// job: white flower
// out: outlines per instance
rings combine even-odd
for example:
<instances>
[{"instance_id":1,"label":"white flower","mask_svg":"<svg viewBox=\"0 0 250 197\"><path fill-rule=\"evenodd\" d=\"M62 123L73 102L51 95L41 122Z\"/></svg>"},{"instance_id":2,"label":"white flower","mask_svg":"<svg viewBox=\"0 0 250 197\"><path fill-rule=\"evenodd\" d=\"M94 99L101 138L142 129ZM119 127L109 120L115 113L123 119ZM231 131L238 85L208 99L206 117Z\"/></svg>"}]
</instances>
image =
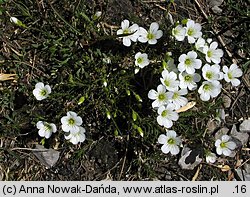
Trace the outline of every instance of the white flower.
<instances>
[{"instance_id":1,"label":"white flower","mask_svg":"<svg viewBox=\"0 0 250 197\"><path fill-rule=\"evenodd\" d=\"M201 51L199 52L203 52L203 49L206 45L205 39L204 39L202 37L198 38L199 39L195 42L195 46L196 50Z\"/></svg>"},{"instance_id":2,"label":"white flower","mask_svg":"<svg viewBox=\"0 0 250 197\"><path fill-rule=\"evenodd\" d=\"M215 153L213 153L209 151L206 155L206 162L209 163L214 163L215 162L217 157L216 157Z\"/></svg>"},{"instance_id":3,"label":"white flower","mask_svg":"<svg viewBox=\"0 0 250 197\"><path fill-rule=\"evenodd\" d=\"M229 156L231 154L232 150L233 150L237 147L236 146L235 142L231 141L230 140L230 136L226 135L224 135L220 138L222 139L217 139L215 143L216 149L216 151L218 155L222 155L222 154L226 156Z\"/></svg>"},{"instance_id":4,"label":"white flower","mask_svg":"<svg viewBox=\"0 0 250 197\"><path fill-rule=\"evenodd\" d=\"M21 22L23 21L21 21L15 17L10 17L10 22L11 22L19 26L26 28L26 25Z\"/></svg>"},{"instance_id":5,"label":"white flower","mask_svg":"<svg viewBox=\"0 0 250 197\"><path fill-rule=\"evenodd\" d=\"M159 86L158 84L157 91L153 90L153 89L149 91L148 96L150 99L155 100L152 104L153 109L154 108L159 107L163 105L167 105L169 103L170 97L171 99L173 95L174 94L170 92L166 92L166 87L160 84Z\"/></svg>"},{"instance_id":6,"label":"white flower","mask_svg":"<svg viewBox=\"0 0 250 197\"><path fill-rule=\"evenodd\" d=\"M181 73L179 75L180 84L179 87L182 89L188 88L190 90L195 90L197 88L197 84L195 84L201 80L201 76L199 74L195 73L193 74L189 74L185 72Z\"/></svg>"},{"instance_id":7,"label":"white flower","mask_svg":"<svg viewBox=\"0 0 250 197\"><path fill-rule=\"evenodd\" d=\"M38 100L42 100L48 97L51 92L51 87L48 85L43 86L45 85L41 82L40 82L35 85L35 89L33 90L33 94L36 98Z\"/></svg>"},{"instance_id":8,"label":"white flower","mask_svg":"<svg viewBox=\"0 0 250 197\"><path fill-rule=\"evenodd\" d=\"M96 11L93 17L94 20L96 20L101 17L102 13L101 11L97 11L97 13Z\"/></svg>"},{"instance_id":9,"label":"white flower","mask_svg":"<svg viewBox=\"0 0 250 197\"><path fill-rule=\"evenodd\" d=\"M188 43L194 43L196 39L202 36L201 27L202 26L198 23L196 23L192 20L188 20L187 24L186 25L186 35L188 38Z\"/></svg>"},{"instance_id":10,"label":"white flower","mask_svg":"<svg viewBox=\"0 0 250 197\"><path fill-rule=\"evenodd\" d=\"M175 89L177 90L173 91L173 95L171 99L170 98L170 102L172 102L175 106L175 108L173 109L177 110L181 107L186 105L188 102L187 98L186 98L181 95L186 95L188 93L187 89L179 89L181 90Z\"/></svg>"},{"instance_id":11,"label":"white flower","mask_svg":"<svg viewBox=\"0 0 250 197\"><path fill-rule=\"evenodd\" d=\"M141 68L143 68L149 64L149 62L148 55L145 53L138 52L137 54L136 52L135 59L135 65Z\"/></svg>"},{"instance_id":12,"label":"white flower","mask_svg":"<svg viewBox=\"0 0 250 197\"><path fill-rule=\"evenodd\" d=\"M171 58L166 62L164 61L163 63L164 69L168 70L170 73L172 71L176 73L180 73L179 72L175 64L174 65L174 60L175 59Z\"/></svg>"},{"instance_id":13,"label":"white flower","mask_svg":"<svg viewBox=\"0 0 250 197\"><path fill-rule=\"evenodd\" d=\"M208 82L210 81L204 81L198 90L198 92L200 95L201 100L203 101L207 101L211 98L217 97L221 91L222 86L219 81L214 81Z\"/></svg>"},{"instance_id":14,"label":"white flower","mask_svg":"<svg viewBox=\"0 0 250 197\"><path fill-rule=\"evenodd\" d=\"M185 38L186 33L186 29L181 25L180 25L176 26L176 27L172 29L172 34L175 38L177 41L183 41Z\"/></svg>"},{"instance_id":15,"label":"white flower","mask_svg":"<svg viewBox=\"0 0 250 197\"><path fill-rule=\"evenodd\" d=\"M67 111L67 116L65 116L61 118L62 128L63 131L68 132L70 131L71 133L75 133L79 132L79 127L82 123L82 118L75 113L76 112L69 111L68 113Z\"/></svg>"},{"instance_id":16,"label":"white flower","mask_svg":"<svg viewBox=\"0 0 250 197\"><path fill-rule=\"evenodd\" d=\"M211 66L207 64L205 64L202 69L202 75L204 79L208 81L220 80L223 78L223 74L224 73L220 72L220 66L216 64L215 64Z\"/></svg>"},{"instance_id":17,"label":"white flower","mask_svg":"<svg viewBox=\"0 0 250 197\"><path fill-rule=\"evenodd\" d=\"M224 78L226 82L232 82L230 83L234 86L238 86L240 84L240 80L236 78L243 76L241 75L243 74L242 70L235 64L232 64L229 69L227 66L223 66Z\"/></svg>"},{"instance_id":18,"label":"white flower","mask_svg":"<svg viewBox=\"0 0 250 197\"><path fill-rule=\"evenodd\" d=\"M218 45L218 43L217 42L213 42L208 46L204 46L203 51L203 52L206 56L205 57L207 62L211 63L212 62L216 64L219 64L221 62L221 58L223 55L223 50L219 49L217 49Z\"/></svg>"},{"instance_id":19,"label":"white flower","mask_svg":"<svg viewBox=\"0 0 250 197\"><path fill-rule=\"evenodd\" d=\"M162 152L166 154L170 152L173 155L177 155L180 151L179 147L181 143L181 138L176 136L178 135L176 133L174 130L168 130L166 133L166 135L162 134L158 137L158 143L163 144L163 146L161 148Z\"/></svg>"},{"instance_id":20,"label":"white flower","mask_svg":"<svg viewBox=\"0 0 250 197\"><path fill-rule=\"evenodd\" d=\"M48 123L43 121L38 121L36 125L36 126L39 130L38 133L41 137L50 138L51 135L57 131L56 125L52 123Z\"/></svg>"},{"instance_id":21,"label":"white flower","mask_svg":"<svg viewBox=\"0 0 250 197\"><path fill-rule=\"evenodd\" d=\"M202 62L200 59L196 59L197 57L197 53L193 51L191 51L186 54L182 54L179 58L178 70L181 72L185 71L189 74L191 74L195 73L195 69L197 69L201 68Z\"/></svg>"},{"instance_id":22,"label":"white flower","mask_svg":"<svg viewBox=\"0 0 250 197\"><path fill-rule=\"evenodd\" d=\"M175 107L175 105L171 103L166 106L160 106L157 111L158 115L159 114L157 118L157 121L160 126L164 126L164 127L168 128L172 127L173 123L172 121L174 121L178 120L179 117L177 112L174 111Z\"/></svg>"},{"instance_id":23,"label":"white flower","mask_svg":"<svg viewBox=\"0 0 250 197\"><path fill-rule=\"evenodd\" d=\"M131 44L131 39L134 42L136 42L138 38L139 34L139 26L136 24L131 25L133 26L129 26L129 21L127 20L123 20L121 23L121 25L122 29L119 29L117 32L117 34L118 36L124 34L130 34L128 35L123 35L122 37L123 41L123 45L128 46L132 45Z\"/></svg>"},{"instance_id":24,"label":"white flower","mask_svg":"<svg viewBox=\"0 0 250 197\"><path fill-rule=\"evenodd\" d=\"M164 33L160 30L158 30L159 28L159 24L155 22L153 22L150 26L149 31L148 31L145 29L141 27L140 27L139 31L140 33L140 37L139 35L138 41L142 42L143 43L149 42L147 43L151 44L155 44L157 43L157 39L161 38L163 34Z\"/></svg>"},{"instance_id":25,"label":"white flower","mask_svg":"<svg viewBox=\"0 0 250 197\"><path fill-rule=\"evenodd\" d=\"M167 70L163 70L162 74L162 78L160 78L161 83L164 85L165 85L166 89L170 91L172 91L176 89L177 87L178 89L179 81L177 79L177 74L172 71L170 72Z\"/></svg>"},{"instance_id":26,"label":"white flower","mask_svg":"<svg viewBox=\"0 0 250 197\"><path fill-rule=\"evenodd\" d=\"M17 24L19 20L15 17L10 17L10 21L16 24Z\"/></svg>"},{"instance_id":27,"label":"white flower","mask_svg":"<svg viewBox=\"0 0 250 197\"><path fill-rule=\"evenodd\" d=\"M86 137L85 134L85 130L86 132L85 128L84 128L80 126L79 127L78 132L73 133L71 132L70 131L69 135L65 135L65 139L70 140L70 142L74 144L79 144L77 143L81 142L85 141Z\"/></svg>"}]
</instances>

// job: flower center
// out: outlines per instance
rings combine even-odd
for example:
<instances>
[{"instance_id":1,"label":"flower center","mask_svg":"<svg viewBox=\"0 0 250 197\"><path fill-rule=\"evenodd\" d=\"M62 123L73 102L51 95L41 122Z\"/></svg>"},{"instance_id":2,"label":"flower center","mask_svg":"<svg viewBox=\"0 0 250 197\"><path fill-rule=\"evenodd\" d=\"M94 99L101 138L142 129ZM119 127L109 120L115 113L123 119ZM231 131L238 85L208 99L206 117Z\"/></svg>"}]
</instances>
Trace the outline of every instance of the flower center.
<instances>
[{"instance_id":1,"label":"flower center","mask_svg":"<svg viewBox=\"0 0 250 197\"><path fill-rule=\"evenodd\" d=\"M211 71L207 71L209 72L206 72L206 76L208 79L212 79L213 77L213 73Z\"/></svg>"},{"instance_id":2,"label":"flower center","mask_svg":"<svg viewBox=\"0 0 250 197\"><path fill-rule=\"evenodd\" d=\"M74 125L75 121L73 118L70 118L68 121L69 125Z\"/></svg>"},{"instance_id":3,"label":"flower center","mask_svg":"<svg viewBox=\"0 0 250 197\"><path fill-rule=\"evenodd\" d=\"M227 148L226 142L221 142L220 145L221 148Z\"/></svg>"},{"instance_id":4,"label":"flower center","mask_svg":"<svg viewBox=\"0 0 250 197\"><path fill-rule=\"evenodd\" d=\"M148 40L150 40L154 39L155 36L153 35L155 34L149 33L147 35Z\"/></svg>"},{"instance_id":5,"label":"flower center","mask_svg":"<svg viewBox=\"0 0 250 197\"><path fill-rule=\"evenodd\" d=\"M233 76L231 72L228 72L228 77L231 81L233 78Z\"/></svg>"},{"instance_id":6,"label":"flower center","mask_svg":"<svg viewBox=\"0 0 250 197\"><path fill-rule=\"evenodd\" d=\"M175 140L172 138L171 138L167 140L167 143L172 145L175 144Z\"/></svg>"},{"instance_id":7,"label":"flower center","mask_svg":"<svg viewBox=\"0 0 250 197\"><path fill-rule=\"evenodd\" d=\"M161 114L162 117L166 117L168 113L167 109L166 111L165 109Z\"/></svg>"},{"instance_id":8,"label":"flower center","mask_svg":"<svg viewBox=\"0 0 250 197\"><path fill-rule=\"evenodd\" d=\"M137 63L140 64L143 62L143 58L139 57L137 60Z\"/></svg>"},{"instance_id":9,"label":"flower center","mask_svg":"<svg viewBox=\"0 0 250 197\"><path fill-rule=\"evenodd\" d=\"M165 94L162 93L158 95L158 99L161 101L165 100L166 96L165 98Z\"/></svg>"},{"instance_id":10,"label":"flower center","mask_svg":"<svg viewBox=\"0 0 250 197\"><path fill-rule=\"evenodd\" d=\"M179 96L178 92L174 92L172 99L174 100L178 98Z\"/></svg>"},{"instance_id":11,"label":"flower center","mask_svg":"<svg viewBox=\"0 0 250 197\"><path fill-rule=\"evenodd\" d=\"M166 87L169 87L170 85L170 81L168 80L164 80L164 83Z\"/></svg>"},{"instance_id":12,"label":"flower center","mask_svg":"<svg viewBox=\"0 0 250 197\"><path fill-rule=\"evenodd\" d=\"M192 62L191 59L187 58L185 61L185 65L190 66Z\"/></svg>"},{"instance_id":13,"label":"flower center","mask_svg":"<svg viewBox=\"0 0 250 197\"><path fill-rule=\"evenodd\" d=\"M173 34L175 35L177 35L181 32L179 30L175 29L174 28Z\"/></svg>"},{"instance_id":14,"label":"flower center","mask_svg":"<svg viewBox=\"0 0 250 197\"><path fill-rule=\"evenodd\" d=\"M195 32L194 29L190 28L189 27L187 34L190 36L192 36L194 33Z\"/></svg>"},{"instance_id":15,"label":"flower center","mask_svg":"<svg viewBox=\"0 0 250 197\"><path fill-rule=\"evenodd\" d=\"M48 92L44 89L40 91L40 95L43 96L45 96L47 93Z\"/></svg>"},{"instance_id":16,"label":"flower center","mask_svg":"<svg viewBox=\"0 0 250 197\"><path fill-rule=\"evenodd\" d=\"M208 50L207 53L207 55L210 59L212 56L212 51Z\"/></svg>"},{"instance_id":17,"label":"flower center","mask_svg":"<svg viewBox=\"0 0 250 197\"><path fill-rule=\"evenodd\" d=\"M123 32L125 34L129 34L130 33L129 29L124 29Z\"/></svg>"},{"instance_id":18,"label":"flower center","mask_svg":"<svg viewBox=\"0 0 250 197\"><path fill-rule=\"evenodd\" d=\"M186 75L184 78L184 79L186 82L190 82L192 79L192 77L190 75Z\"/></svg>"},{"instance_id":19,"label":"flower center","mask_svg":"<svg viewBox=\"0 0 250 197\"><path fill-rule=\"evenodd\" d=\"M204 90L206 91L210 91L211 89L211 88L209 84L205 84L203 87Z\"/></svg>"},{"instance_id":20,"label":"flower center","mask_svg":"<svg viewBox=\"0 0 250 197\"><path fill-rule=\"evenodd\" d=\"M52 130L52 126L50 124L46 123L44 125L45 127L45 131L51 131Z\"/></svg>"}]
</instances>

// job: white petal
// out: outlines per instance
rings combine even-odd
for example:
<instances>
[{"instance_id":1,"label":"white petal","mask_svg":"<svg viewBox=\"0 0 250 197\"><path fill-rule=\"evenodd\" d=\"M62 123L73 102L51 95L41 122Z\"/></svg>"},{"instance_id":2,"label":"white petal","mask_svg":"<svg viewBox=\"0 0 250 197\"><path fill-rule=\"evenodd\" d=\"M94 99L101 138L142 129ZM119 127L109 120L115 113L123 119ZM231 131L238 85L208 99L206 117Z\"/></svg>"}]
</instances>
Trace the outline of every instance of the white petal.
<instances>
[{"instance_id":1,"label":"white petal","mask_svg":"<svg viewBox=\"0 0 250 197\"><path fill-rule=\"evenodd\" d=\"M46 131L45 134L45 136L43 136L47 139L51 137L52 133L53 132L50 132Z\"/></svg>"},{"instance_id":2,"label":"white petal","mask_svg":"<svg viewBox=\"0 0 250 197\"><path fill-rule=\"evenodd\" d=\"M222 149L219 147L217 147L216 150L217 154L220 155L222 154Z\"/></svg>"},{"instance_id":3,"label":"white petal","mask_svg":"<svg viewBox=\"0 0 250 197\"><path fill-rule=\"evenodd\" d=\"M158 143L163 144L165 144L167 141L167 136L163 134L161 134L158 138Z\"/></svg>"},{"instance_id":4,"label":"white petal","mask_svg":"<svg viewBox=\"0 0 250 197\"><path fill-rule=\"evenodd\" d=\"M218 147L220 146L221 142L220 138L219 140L218 138L215 143L215 146Z\"/></svg>"},{"instance_id":5,"label":"white petal","mask_svg":"<svg viewBox=\"0 0 250 197\"><path fill-rule=\"evenodd\" d=\"M40 82L38 82L35 86L35 88L39 89L43 89L44 87L44 83Z\"/></svg>"},{"instance_id":6,"label":"white petal","mask_svg":"<svg viewBox=\"0 0 250 197\"><path fill-rule=\"evenodd\" d=\"M152 103L152 108L156 108L161 106L163 104L160 104L160 101L158 99L156 100Z\"/></svg>"},{"instance_id":7,"label":"white petal","mask_svg":"<svg viewBox=\"0 0 250 197\"><path fill-rule=\"evenodd\" d=\"M69 120L68 116L65 116L61 118L61 123L64 124L68 124L68 118Z\"/></svg>"},{"instance_id":8,"label":"white petal","mask_svg":"<svg viewBox=\"0 0 250 197\"><path fill-rule=\"evenodd\" d=\"M84 142L86 138L85 134L83 134L79 136L79 142Z\"/></svg>"},{"instance_id":9,"label":"white petal","mask_svg":"<svg viewBox=\"0 0 250 197\"><path fill-rule=\"evenodd\" d=\"M243 73L241 69L235 69L233 73L233 76L239 78L237 77L241 77L243 74Z\"/></svg>"},{"instance_id":10,"label":"white petal","mask_svg":"<svg viewBox=\"0 0 250 197\"><path fill-rule=\"evenodd\" d=\"M204 93L200 95L201 100L204 101L208 101L210 99L210 95L208 93Z\"/></svg>"},{"instance_id":11,"label":"white petal","mask_svg":"<svg viewBox=\"0 0 250 197\"><path fill-rule=\"evenodd\" d=\"M122 21L121 26L123 30L129 27L129 21L125 19L125 20Z\"/></svg>"},{"instance_id":12,"label":"white petal","mask_svg":"<svg viewBox=\"0 0 250 197\"><path fill-rule=\"evenodd\" d=\"M212 42L210 45L211 50L212 49L216 49L218 47L218 43L216 42Z\"/></svg>"},{"instance_id":13,"label":"white petal","mask_svg":"<svg viewBox=\"0 0 250 197\"><path fill-rule=\"evenodd\" d=\"M44 127L44 125L43 121L38 121L36 125L37 128L40 129Z\"/></svg>"},{"instance_id":14,"label":"white petal","mask_svg":"<svg viewBox=\"0 0 250 197\"><path fill-rule=\"evenodd\" d=\"M79 126L82 124L82 118L78 116L78 117L75 118L75 124Z\"/></svg>"},{"instance_id":15,"label":"white petal","mask_svg":"<svg viewBox=\"0 0 250 197\"><path fill-rule=\"evenodd\" d=\"M138 40L140 42L145 43L149 40L145 37L139 37Z\"/></svg>"},{"instance_id":16,"label":"white petal","mask_svg":"<svg viewBox=\"0 0 250 197\"><path fill-rule=\"evenodd\" d=\"M149 41L148 39L148 44L149 44L153 45L157 43L157 40L155 39L150 39Z\"/></svg>"},{"instance_id":17,"label":"white petal","mask_svg":"<svg viewBox=\"0 0 250 197\"><path fill-rule=\"evenodd\" d=\"M152 24L151 22L150 28L150 32L157 32L157 31L159 28L159 24L155 22L153 22Z\"/></svg>"},{"instance_id":18,"label":"white petal","mask_svg":"<svg viewBox=\"0 0 250 197\"><path fill-rule=\"evenodd\" d=\"M47 90L47 94L50 94L51 92L51 87L48 85L46 85L45 88Z\"/></svg>"},{"instance_id":19,"label":"white petal","mask_svg":"<svg viewBox=\"0 0 250 197\"><path fill-rule=\"evenodd\" d=\"M232 151L230 149L226 148L224 149L222 149L222 151L225 156L229 156L230 155Z\"/></svg>"},{"instance_id":20,"label":"white petal","mask_svg":"<svg viewBox=\"0 0 250 197\"><path fill-rule=\"evenodd\" d=\"M172 138L176 138L177 135L175 131L173 130L168 130L167 132L167 136Z\"/></svg>"},{"instance_id":21,"label":"white petal","mask_svg":"<svg viewBox=\"0 0 250 197\"><path fill-rule=\"evenodd\" d=\"M66 132L69 132L70 131L70 127L66 124L62 124L62 130Z\"/></svg>"},{"instance_id":22,"label":"white petal","mask_svg":"<svg viewBox=\"0 0 250 197\"><path fill-rule=\"evenodd\" d=\"M164 124L164 118L163 120L162 116L158 115L160 116L157 116L157 123L161 126L165 125Z\"/></svg>"},{"instance_id":23,"label":"white petal","mask_svg":"<svg viewBox=\"0 0 250 197\"><path fill-rule=\"evenodd\" d=\"M222 141L223 142L228 142L230 138L228 135L224 135L221 137Z\"/></svg>"},{"instance_id":24,"label":"white petal","mask_svg":"<svg viewBox=\"0 0 250 197\"><path fill-rule=\"evenodd\" d=\"M170 151L172 155L177 155L180 151L179 147L175 145L171 145L173 146L170 146Z\"/></svg>"},{"instance_id":25,"label":"white petal","mask_svg":"<svg viewBox=\"0 0 250 197\"><path fill-rule=\"evenodd\" d=\"M183 54L178 58L179 62L184 62L186 59L187 55L185 54Z\"/></svg>"},{"instance_id":26,"label":"white petal","mask_svg":"<svg viewBox=\"0 0 250 197\"><path fill-rule=\"evenodd\" d=\"M187 53L187 56L192 59L196 59L197 55L197 53L193 51L191 51Z\"/></svg>"},{"instance_id":27,"label":"white petal","mask_svg":"<svg viewBox=\"0 0 250 197\"><path fill-rule=\"evenodd\" d=\"M165 118L163 123L164 127L169 128L171 128L173 126L173 122L170 120Z\"/></svg>"},{"instance_id":28,"label":"white petal","mask_svg":"<svg viewBox=\"0 0 250 197\"><path fill-rule=\"evenodd\" d=\"M131 46L131 40L127 37L123 37L123 45L128 47Z\"/></svg>"},{"instance_id":29,"label":"white petal","mask_svg":"<svg viewBox=\"0 0 250 197\"><path fill-rule=\"evenodd\" d=\"M159 29L156 33L156 39L160 39L163 35L163 32L160 30Z\"/></svg>"},{"instance_id":30,"label":"white petal","mask_svg":"<svg viewBox=\"0 0 250 197\"><path fill-rule=\"evenodd\" d=\"M67 116L77 117L77 114L75 112L71 111L69 111L68 113L67 111Z\"/></svg>"},{"instance_id":31,"label":"white petal","mask_svg":"<svg viewBox=\"0 0 250 197\"><path fill-rule=\"evenodd\" d=\"M45 135L45 129L40 129L38 132L39 136L44 137Z\"/></svg>"},{"instance_id":32,"label":"white petal","mask_svg":"<svg viewBox=\"0 0 250 197\"><path fill-rule=\"evenodd\" d=\"M121 29L120 28L117 32L117 35L119 35L123 34L123 30Z\"/></svg>"},{"instance_id":33,"label":"white petal","mask_svg":"<svg viewBox=\"0 0 250 197\"><path fill-rule=\"evenodd\" d=\"M223 66L223 72L226 73L228 72L228 67L227 66Z\"/></svg>"},{"instance_id":34,"label":"white petal","mask_svg":"<svg viewBox=\"0 0 250 197\"><path fill-rule=\"evenodd\" d=\"M72 133L76 133L79 132L79 126L73 125L75 126L71 126L70 129L71 134Z\"/></svg>"},{"instance_id":35,"label":"white petal","mask_svg":"<svg viewBox=\"0 0 250 197\"><path fill-rule=\"evenodd\" d=\"M232 150L233 150L237 147L236 146L235 142L231 141L230 141L226 143L227 147Z\"/></svg>"},{"instance_id":36,"label":"white petal","mask_svg":"<svg viewBox=\"0 0 250 197\"><path fill-rule=\"evenodd\" d=\"M75 145L79 142L77 137L75 136L73 136L70 140L71 143L75 144Z\"/></svg>"},{"instance_id":37,"label":"white petal","mask_svg":"<svg viewBox=\"0 0 250 197\"><path fill-rule=\"evenodd\" d=\"M68 134L70 135L64 135L65 139L68 140L72 138L72 134Z\"/></svg>"},{"instance_id":38,"label":"white petal","mask_svg":"<svg viewBox=\"0 0 250 197\"><path fill-rule=\"evenodd\" d=\"M135 32L139 30L139 26L136 24L134 24L130 27L128 28L133 32Z\"/></svg>"},{"instance_id":39,"label":"white petal","mask_svg":"<svg viewBox=\"0 0 250 197\"><path fill-rule=\"evenodd\" d=\"M52 123L49 125L52 127L52 131L54 134L57 130L56 125Z\"/></svg>"},{"instance_id":40,"label":"white petal","mask_svg":"<svg viewBox=\"0 0 250 197\"><path fill-rule=\"evenodd\" d=\"M148 94L148 98L153 100L157 99L157 92L156 91L152 89L153 90L150 90Z\"/></svg>"},{"instance_id":41,"label":"white petal","mask_svg":"<svg viewBox=\"0 0 250 197\"><path fill-rule=\"evenodd\" d=\"M240 85L240 80L236 79L232 79L231 82L233 86L237 86Z\"/></svg>"},{"instance_id":42,"label":"white petal","mask_svg":"<svg viewBox=\"0 0 250 197\"><path fill-rule=\"evenodd\" d=\"M169 145L168 147L165 143L161 148L162 152L166 154L169 153L170 149L169 150Z\"/></svg>"}]
</instances>

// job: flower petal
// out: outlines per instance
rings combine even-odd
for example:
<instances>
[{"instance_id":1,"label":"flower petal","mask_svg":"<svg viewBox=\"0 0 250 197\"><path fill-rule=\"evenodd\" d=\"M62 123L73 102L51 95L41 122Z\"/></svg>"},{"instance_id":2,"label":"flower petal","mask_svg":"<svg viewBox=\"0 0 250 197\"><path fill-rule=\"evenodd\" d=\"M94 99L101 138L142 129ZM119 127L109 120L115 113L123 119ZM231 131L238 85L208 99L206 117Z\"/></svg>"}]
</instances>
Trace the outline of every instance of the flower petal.
<instances>
[{"instance_id":1,"label":"flower petal","mask_svg":"<svg viewBox=\"0 0 250 197\"><path fill-rule=\"evenodd\" d=\"M165 144L167 141L167 136L163 134L161 134L158 138L158 143L163 144Z\"/></svg>"}]
</instances>

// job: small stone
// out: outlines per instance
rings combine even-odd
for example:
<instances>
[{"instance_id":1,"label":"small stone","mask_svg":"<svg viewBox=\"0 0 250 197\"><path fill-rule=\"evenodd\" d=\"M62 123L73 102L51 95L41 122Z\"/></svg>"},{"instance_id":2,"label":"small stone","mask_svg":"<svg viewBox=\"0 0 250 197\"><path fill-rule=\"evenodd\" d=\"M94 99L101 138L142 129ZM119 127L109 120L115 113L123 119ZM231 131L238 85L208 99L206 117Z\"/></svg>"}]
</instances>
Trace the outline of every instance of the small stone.
<instances>
[{"instance_id":1,"label":"small stone","mask_svg":"<svg viewBox=\"0 0 250 197\"><path fill-rule=\"evenodd\" d=\"M213 6L215 7L212 7L212 11L216 14L220 14L223 10L217 6Z\"/></svg>"},{"instance_id":2,"label":"small stone","mask_svg":"<svg viewBox=\"0 0 250 197\"><path fill-rule=\"evenodd\" d=\"M229 108L231 105L231 101L230 97L226 95L222 95L222 98L223 104L225 108Z\"/></svg>"},{"instance_id":3,"label":"small stone","mask_svg":"<svg viewBox=\"0 0 250 197\"><path fill-rule=\"evenodd\" d=\"M227 134L229 131L229 129L225 127L222 128L216 132L215 137L216 140L221 138L223 135L227 135Z\"/></svg>"},{"instance_id":4,"label":"small stone","mask_svg":"<svg viewBox=\"0 0 250 197\"><path fill-rule=\"evenodd\" d=\"M246 144L247 144L249 137L250 136L246 133L238 132L236 127L234 124L231 130L231 136L239 140L243 146ZM238 146L237 142L236 143Z\"/></svg>"},{"instance_id":5,"label":"small stone","mask_svg":"<svg viewBox=\"0 0 250 197\"><path fill-rule=\"evenodd\" d=\"M237 168L236 171L238 175L242 181L250 181L250 164L246 164L248 163L244 164L244 169L240 168Z\"/></svg>"},{"instance_id":6,"label":"small stone","mask_svg":"<svg viewBox=\"0 0 250 197\"><path fill-rule=\"evenodd\" d=\"M220 127L220 122L214 119L210 119L207 124L208 133L210 134L214 132L214 131Z\"/></svg>"},{"instance_id":7,"label":"small stone","mask_svg":"<svg viewBox=\"0 0 250 197\"><path fill-rule=\"evenodd\" d=\"M201 163L202 159L202 158L198 157L201 155L201 151L198 149L193 149L195 150L190 150L183 155L178 162L178 163L182 169L192 170Z\"/></svg>"},{"instance_id":8,"label":"small stone","mask_svg":"<svg viewBox=\"0 0 250 197\"><path fill-rule=\"evenodd\" d=\"M250 119L246 120L245 120L241 123L239 128L240 132L247 133L249 133L250 131Z\"/></svg>"}]
</instances>

